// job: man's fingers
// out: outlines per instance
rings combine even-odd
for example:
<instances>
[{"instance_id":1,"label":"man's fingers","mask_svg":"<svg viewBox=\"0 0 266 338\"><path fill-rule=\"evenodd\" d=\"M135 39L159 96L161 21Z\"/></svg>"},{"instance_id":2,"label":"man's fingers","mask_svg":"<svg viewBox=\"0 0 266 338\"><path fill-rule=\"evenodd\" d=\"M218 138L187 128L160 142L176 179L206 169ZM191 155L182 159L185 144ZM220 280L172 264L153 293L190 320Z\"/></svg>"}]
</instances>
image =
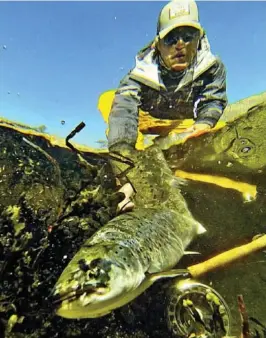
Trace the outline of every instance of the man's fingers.
<instances>
[{"instance_id":1,"label":"man's fingers","mask_svg":"<svg viewBox=\"0 0 266 338\"><path fill-rule=\"evenodd\" d=\"M124 193L126 198L130 198L132 195L134 191L132 185L130 183L126 183L126 184L122 186L119 190L119 192L120 192Z\"/></svg>"},{"instance_id":2,"label":"man's fingers","mask_svg":"<svg viewBox=\"0 0 266 338\"><path fill-rule=\"evenodd\" d=\"M125 201L125 200L123 201L118 204L117 213L123 213L121 212L131 211L134 207L134 203L131 201L129 200Z\"/></svg>"},{"instance_id":3,"label":"man's fingers","mask_svg":"<svg viewBox=\"0 0 266 338\"><path fill-rule=\"evenodd\" d=\"M130 199L133 194L134 191L132 186L130 183L126 183L125 185L120 188L119 192L120 192L124 193L125 197L118 205L117 208L117 213L119 213L132 210L134 208L134 204Z\"/></svg>"},{"instance_id":4,"label":"man's fingers","mask_svg":"<svg viewBox=\"0 0 266 338\"><path fill-rule=\"evenodd\" d=\"M196 130L190 134L187 138L187 139L199 136L208 132L210 131L208 130L204 129L206 130Z\"/></svg>"}]
</instances>

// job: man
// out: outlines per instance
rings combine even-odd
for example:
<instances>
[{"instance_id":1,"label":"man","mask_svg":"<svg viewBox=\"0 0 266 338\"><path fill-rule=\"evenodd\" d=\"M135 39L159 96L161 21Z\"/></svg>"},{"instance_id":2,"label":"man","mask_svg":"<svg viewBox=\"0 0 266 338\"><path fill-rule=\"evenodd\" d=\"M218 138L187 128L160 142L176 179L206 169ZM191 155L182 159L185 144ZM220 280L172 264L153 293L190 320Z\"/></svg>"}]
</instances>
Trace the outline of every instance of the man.
<instances>
[{"instance_id":1,"label":"man","mask_svg":"<svg viewBox=\"0 0 266 338\"><path fill-rule=\"evenodd\" d=\"M134 149L137 138L138 126L139 108L156 118L177 120L187 118L193 118L195 122L192 127L186 130L192 132L195 136L206 132L215 126L227 105L226 86L226 74L224 66L220 59L211 53L207 37L199 21L197 5L194 0L176 0L168 3L160 12L157 28L157 35L154 41L138 53L135 66L122 80L115 96L109 118L109 126L108 143L110 151L124 152L128 154ZM132 190L124 187L122 189L128 202Z\"/></svg>"}]
</instances>

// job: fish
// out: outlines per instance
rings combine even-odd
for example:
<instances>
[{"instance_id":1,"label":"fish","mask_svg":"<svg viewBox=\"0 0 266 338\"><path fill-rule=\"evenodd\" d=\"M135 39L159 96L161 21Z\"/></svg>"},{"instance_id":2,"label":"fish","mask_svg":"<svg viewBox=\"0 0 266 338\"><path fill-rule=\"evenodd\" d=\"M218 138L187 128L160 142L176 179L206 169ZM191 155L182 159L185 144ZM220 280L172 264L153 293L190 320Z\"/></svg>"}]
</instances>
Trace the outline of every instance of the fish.
<instances>
[{"instance_id":1,"label":"fish","mask_svg":"<svg viewBox=\"0 0 266 338\"><path fill-rule=\"evenodd\" d=\"M131 157L134 163L134 167L127 175L136 192L134 198L135 208L131 211L117 216L108 222L86 241L75 255L62 273L54 288L53 294L57 315L68 319L101 317L133 300L155 281L161 278L186 275L185 271L173 269L184 255L186 249L195 238L207 230L192 216L180 191L180 180L173 175L166 162L161 150L154 146L144 151L134 153Z\"/></svg>"}]
</instances>

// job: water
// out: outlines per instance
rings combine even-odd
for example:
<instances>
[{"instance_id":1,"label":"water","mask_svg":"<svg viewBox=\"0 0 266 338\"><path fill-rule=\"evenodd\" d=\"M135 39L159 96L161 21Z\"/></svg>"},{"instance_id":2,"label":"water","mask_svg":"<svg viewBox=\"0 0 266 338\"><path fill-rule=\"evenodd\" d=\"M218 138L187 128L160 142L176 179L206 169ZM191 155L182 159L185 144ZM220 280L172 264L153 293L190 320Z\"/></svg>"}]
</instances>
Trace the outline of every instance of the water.
<instances>
[{"instance_id":1,"label":"water","mask_svg":"<svg viewBox=\"0 0 266 338\"><path fill-rule=\"evenodd\" d=\"M132 66L136 52L155 36L157 15L165 2L58 2L0 3L0 108L1 112L0 133L0 336L7 338L59 337L142 338L170 337L167 310L172 280L160 280L130 304L100 319L67 320L54 315L50 295L59 276L86 239L116 215L116 207L122 196L115 193L115 181L104 149L106 145L105 124L97 105L100 94L117 87L120 80ZM185 268L232 248L250 242L254 236L265 233L265 190L266 184L265 167L266 93L250 97L265 90L264 57L265 2L198 2L202 21L207 30L213 51L221 56L227 69L228 79L227 91L230 103L246 97L241 103L228 107L222 119L226 121L243 116L230 126L172 148L165 155L171 169L188 182L182 186L182 192L194 217L202 223L207 230L206 234L198 238L189 249L201 254L184 257L177 268ZM231 312L232 323L231 336L241 337L241 318L238 306L238 296L242 295L247 308L251 337L265 337L266 316L265 295L265 253L261 252L199 278L199 282L212 287L223 297ZM87 127L75 135L75 141L83 145L79 154L65 146L65 138L83 120ZM101 156L91 153L89 147L104 148ZM37 133L57 134L55 139ZM225 13L218 22L216 13Z\"/></svg>"},{"instance_id":2,"label":"water","mask_svg":"<svg viewBox=\"0 0 266 338\"><path fill-rule=\"evenodd\" d=\"M87 161L81 161L77 154L64 147L52 146L48 138L39 137L24 129L24 133L2 125L1 130L1 166L2 170L1 199L1 267L2 274L1 293L1 306L3 319L11 321L17 315L17 322L7 335L7 337L20 337L17 333L23 333L25 337L56 337L57 335L97 337L160 337L168 332L165 310L167 305L167 291L171 285L169 281L160 281L129 305L100 319L73 321L53 316L49 296L58 277L85 239L114 216L119 197L113 194L115 190L114 179L106 160L106 155L100 158L90 153L80 152ZM235 166L229 168L222 163L218 166L219 172L215 172L216 155L213 151L213 165L203 159L201 168L198 161L193 172L201 173L201 179L188 180L186 185L182 185L182 192L193 214L207 229L207 233L194 241L191 250L201 252L200 256L187 256L181 262L181 267L186 267L205 260L217 254L248 242L255 236L264 232L265 218L264 168L258 159L256 168L249 165L252 161L246 157L246 161L240 165L246 169L237 173L238 161L234 160ZM243 295L249 316L265 324L265 306L263 291L265 284L265 253L261 252L200 278L200 282L211 286L222 295L231 310L232 318L232 334L239 336L241 325L236 296ZM229 187L220 187L217 176L221 177L221 165L225 168L223 176L232 178L241 175L241 182L256 186L257 192L255 200L247 202L245 194L237 189L233 184ZM217 138L226 138L230 133L221 131L215 134L188 141L175 152L176 156L194 143L194 151L198 151L197 145L209 138L213 138L212 146ZM252 111L250 119L257 120L264 112L264 106ZM214 177L214 183L202 182L208 173ZM187 167L189 162L192 167L194 157L184 159L182 166ZM172 151L168 162L173 166L173 154ZM256 147L257 132L254 139L248 137ZM242 117L236 125L241 126ZM101 186L100 194L97 188Z\"/></svg>"}]
</instances>

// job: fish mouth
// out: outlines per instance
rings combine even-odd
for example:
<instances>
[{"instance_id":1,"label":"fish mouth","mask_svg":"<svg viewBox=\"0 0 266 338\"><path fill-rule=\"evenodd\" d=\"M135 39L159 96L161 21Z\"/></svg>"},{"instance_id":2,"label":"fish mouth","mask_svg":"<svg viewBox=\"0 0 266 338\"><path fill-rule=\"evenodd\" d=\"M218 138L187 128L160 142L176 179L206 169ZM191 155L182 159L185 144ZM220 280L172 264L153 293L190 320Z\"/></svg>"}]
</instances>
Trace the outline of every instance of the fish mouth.
<instances>
[{"instance_id":1,"label":"fish mouth","mask_svg":"<svg viewBox=\"0 0 266 338\"><path fill-rule=\"evenodd\" d=\"M70 290L63 293L57 292L53 292L52 297L53 298L52 302L53 306L57 307L61 305L64 301L70 302L75 301L79 299L83 296L85 297L89 296L93 294L100 294L98 295L105 293L108 289L105 285L101 285L97 284L99 285L91 285L80 288L82 287L80 287L76 290Z\"/></svg>"},{"instance_id":2,"label":"fish mouth","mask_svg":"<svg viewBox=\"0 0 266 338\"><path fill-rule=\"evenodd\" d=\"M105 309L105 304L109 302L104 299L110 292L110 287L89 286L78 290L70 290L66 292L59 294L53 295L53 299L52 306L55 314L61 317L70 319L87 318L95 318L103 316L111 311Z\"/></svg>"}]
</instances>

